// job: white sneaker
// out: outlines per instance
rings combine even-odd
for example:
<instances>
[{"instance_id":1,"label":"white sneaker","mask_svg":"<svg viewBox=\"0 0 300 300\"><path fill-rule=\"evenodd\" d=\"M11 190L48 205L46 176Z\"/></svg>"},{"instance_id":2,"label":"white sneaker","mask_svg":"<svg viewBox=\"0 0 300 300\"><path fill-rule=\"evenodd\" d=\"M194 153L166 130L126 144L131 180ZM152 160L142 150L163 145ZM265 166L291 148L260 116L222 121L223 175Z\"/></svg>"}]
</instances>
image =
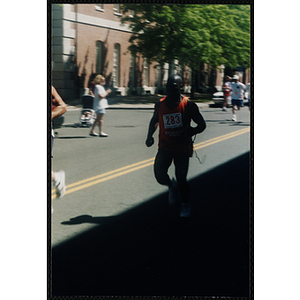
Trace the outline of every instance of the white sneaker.
<instances>
[{"instance_id":1,"label":"white sneaker","mask_svg":"<svg viewBox=\"0 0 300 300\"><path fill-rule=\"evenodd\" d=\"M90 136L98 136L100 135L94 132L90 132Z\"/></svg>"},{"instance_id":2,"label":"white sneaker","mask_svg":"<svg viewBox=\"0 0 300 300\"><path fill-rule=\"evenodd\" d=\"M181 208L180 217L187 218L191 216L191 204L189 203L182 203Z\"/></svg>"},{"instance_id":3,"label":"white sneaker","mask_svg":"<svg viewBox=\"0 0 300 300\"><path fill-rule=\"evenodd\" d=\"M223 107L222 111L227 111L227 108L225 107Z\"/></svg>"},{"instance_id":4,"label":"white sneaker","mask_svg":"<svg viewBox=\"0 0 300 300\"><path fill-rule=\"evenodd\" d=\"M236 116L237 115L233 114L232 119L232 121L236 121L237 119L236 120Z\"/></svg>"},{"instance_id":5,"label":"white sneaker","mask_svg":"<svg viewBox=\"0 0 300 300\"><path fill-rule=\"evenodd\" d=\"M173 177L172 181L172 185L173 186L169 187L169 198L168 196L169 202L170 204L174 204L176 200L177 190L177 183L175 179Z\"/></svg>"},{"instance_id":6,"label":"white sneaker","mask_svg":"<svg viewBox=\"0 0 300 300\"><path fill-rule=\"evenodd\" d=\"M54 183L56 190L56 194L58 198L62 198L64 195L66 190L65 181L65 173L64 171L54 172Z\"/></svg>"},{"instance_id":7,"label":"white sneaker","mask_svg":"<svg viewBox=\"0 0 300 300\"><path fill-rule=\"evenodd\" d=\"M102 133L101 132L99 136L102 137L108 137L108 134L107 134L103 132Z\"/></svg>"}]
</instances>

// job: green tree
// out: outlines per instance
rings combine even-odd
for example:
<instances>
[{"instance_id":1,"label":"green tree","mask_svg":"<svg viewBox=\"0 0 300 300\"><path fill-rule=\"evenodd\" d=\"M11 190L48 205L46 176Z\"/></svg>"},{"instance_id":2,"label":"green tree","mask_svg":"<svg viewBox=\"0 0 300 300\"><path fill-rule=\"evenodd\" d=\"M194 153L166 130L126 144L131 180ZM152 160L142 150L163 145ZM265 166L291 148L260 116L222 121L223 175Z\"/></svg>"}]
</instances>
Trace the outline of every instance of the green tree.
<instances>
[{"instance_id":1,"label":"green tree","mask_svg":"<svg viewBox=\"0 0 300 300\"><path fill-rule=\"evenodd\" d=\"M214 69L223 64L230 67L236 67L240 65L246 68L250 66L250 5L204 5L176 4L172 5L150 4L142 4L138 5L132 4L123 4L122 8L124 15L121 19L122 23L128 23L132 31L129 50L135 53L140 53L150 61L156 61L160 63L169 62L177 58L180 64L189 66L193 69L198 69L199 63L205 63L211 65ZM129 11L134 11L134 15L129 15Z\"/></svg>"}]
</instances>

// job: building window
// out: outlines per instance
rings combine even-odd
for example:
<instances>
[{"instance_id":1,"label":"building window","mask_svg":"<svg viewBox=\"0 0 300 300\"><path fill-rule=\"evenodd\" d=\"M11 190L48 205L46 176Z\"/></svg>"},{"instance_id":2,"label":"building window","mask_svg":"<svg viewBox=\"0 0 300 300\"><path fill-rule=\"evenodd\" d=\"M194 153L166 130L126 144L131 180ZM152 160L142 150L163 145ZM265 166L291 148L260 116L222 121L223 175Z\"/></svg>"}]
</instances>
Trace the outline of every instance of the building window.
<instances>
[{"instance_id":1,"label":"building window","mask_svg":"<svg viewBox=\"0 0 300 300\"><path fill-rule=\"evenodd\" d=\"M147 59L144 59L144 86L149 86L149 64Z\"/></svg>"},{"instance_id":2,"label":"building window","mask_svg":"<svg viewBox=\"0 0 300 300\"><path fill-rule=\"evenodd\" d=\"M104 4L102 3L98 3L95 7L96 10L99 11L104 12Z\"/></svg>"},{"instance_id":3,"label":"building window","mask_svg":"<svg viewBox=\"0 0 300 300\"><path fill-rule=\"evenodd\" d=\"M129 85L130 87L134 87L135 81L135 56L132 52L131 54L130 60L130 64L129 81Z\"/></svg>"},{"instance_id":4,"label":"building window","mask_svg":"<svg viewBox=\"0 0 300 300\"><path fill-rule=\"evenodd\" d=\"M120 44L115 43L114 48L113 67L113 86L115 87L119 87L119 83L120 65Z\"/></svg>"},{"instance_id":5,"label":"building window","mask_svg":"<svg viewBox=\"0 0 300 300\"><path fill-rule=\"evenodd\" d=\"M114 14L117 15L121 15L120 6L120 4L114 4Z\"/></svg>"},{"instance_id":6,"label":"building window","mask_svg":"<svg viewBox=\"0 0 300 300\"><path fill-rule=\"evenodd\" d=\"M97 41L96 44L96 73L102 74L103 68L103 42L101 41Z\"/></svg>"}]
</instances>

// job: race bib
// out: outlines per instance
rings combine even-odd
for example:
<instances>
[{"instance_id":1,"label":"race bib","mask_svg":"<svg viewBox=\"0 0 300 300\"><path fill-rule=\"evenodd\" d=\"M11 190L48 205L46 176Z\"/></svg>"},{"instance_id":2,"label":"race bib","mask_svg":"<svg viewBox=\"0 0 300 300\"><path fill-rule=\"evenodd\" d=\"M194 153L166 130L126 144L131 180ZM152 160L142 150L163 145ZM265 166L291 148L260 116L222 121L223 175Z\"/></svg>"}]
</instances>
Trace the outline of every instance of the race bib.
<instances>
[{"instance_id":1,"label":"race bib","mask_svg":"<svg viewBox=\"0 0 300 300\"><path fill-rule=\"evenodd\" d=\"M182 117L181 113L175 113L173 114L167 114L163 115L163 117L164 125L165 129L181 127L183 125L182 122Z\"/></svg>"}]
</instances>

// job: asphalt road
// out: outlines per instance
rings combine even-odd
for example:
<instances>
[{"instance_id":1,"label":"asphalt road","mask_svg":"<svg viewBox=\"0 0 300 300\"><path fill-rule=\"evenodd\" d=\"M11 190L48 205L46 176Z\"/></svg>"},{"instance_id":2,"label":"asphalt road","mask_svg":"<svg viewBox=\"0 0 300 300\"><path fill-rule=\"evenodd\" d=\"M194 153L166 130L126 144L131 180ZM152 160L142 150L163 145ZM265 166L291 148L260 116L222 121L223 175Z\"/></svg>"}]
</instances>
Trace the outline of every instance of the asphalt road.
<instances>
[{"instance_id":1,"label":"asphalt road","mask_svg":"<svg viewBox=\"0 0 300 300\"><path fill-rule=\"evenodd\" d=\"M249 296L249 188L250 114L246 106L237 114L238 122L231 121L231 112L223 112L217 108L205 108L201 110L208 127L195 141L196 152L204 163L200 164L195 154L191 160L188 178L192 192L192 217L188 220L183 220L178 217L179 205L169 206L167 202L167 188L156 183L153 173L153 162L157 149L157 132L154 136L156 143L148 149L145 145L148 124L152 114L152 110L107 110L104 120L104 130L109 134L109 138L89 137L89 128L77 128L73 125L78 122L80 111L74 110L66 112L64 126L57 131L53 152L53 170L63 169L66 173L67 192L63 199L52 199L53 212L51 218L51 238L52 246L51 291L52 295L177 296L226 296L245 297ZM174 174L173 167L169 173Z\"/></svg>"}]
</instances>

